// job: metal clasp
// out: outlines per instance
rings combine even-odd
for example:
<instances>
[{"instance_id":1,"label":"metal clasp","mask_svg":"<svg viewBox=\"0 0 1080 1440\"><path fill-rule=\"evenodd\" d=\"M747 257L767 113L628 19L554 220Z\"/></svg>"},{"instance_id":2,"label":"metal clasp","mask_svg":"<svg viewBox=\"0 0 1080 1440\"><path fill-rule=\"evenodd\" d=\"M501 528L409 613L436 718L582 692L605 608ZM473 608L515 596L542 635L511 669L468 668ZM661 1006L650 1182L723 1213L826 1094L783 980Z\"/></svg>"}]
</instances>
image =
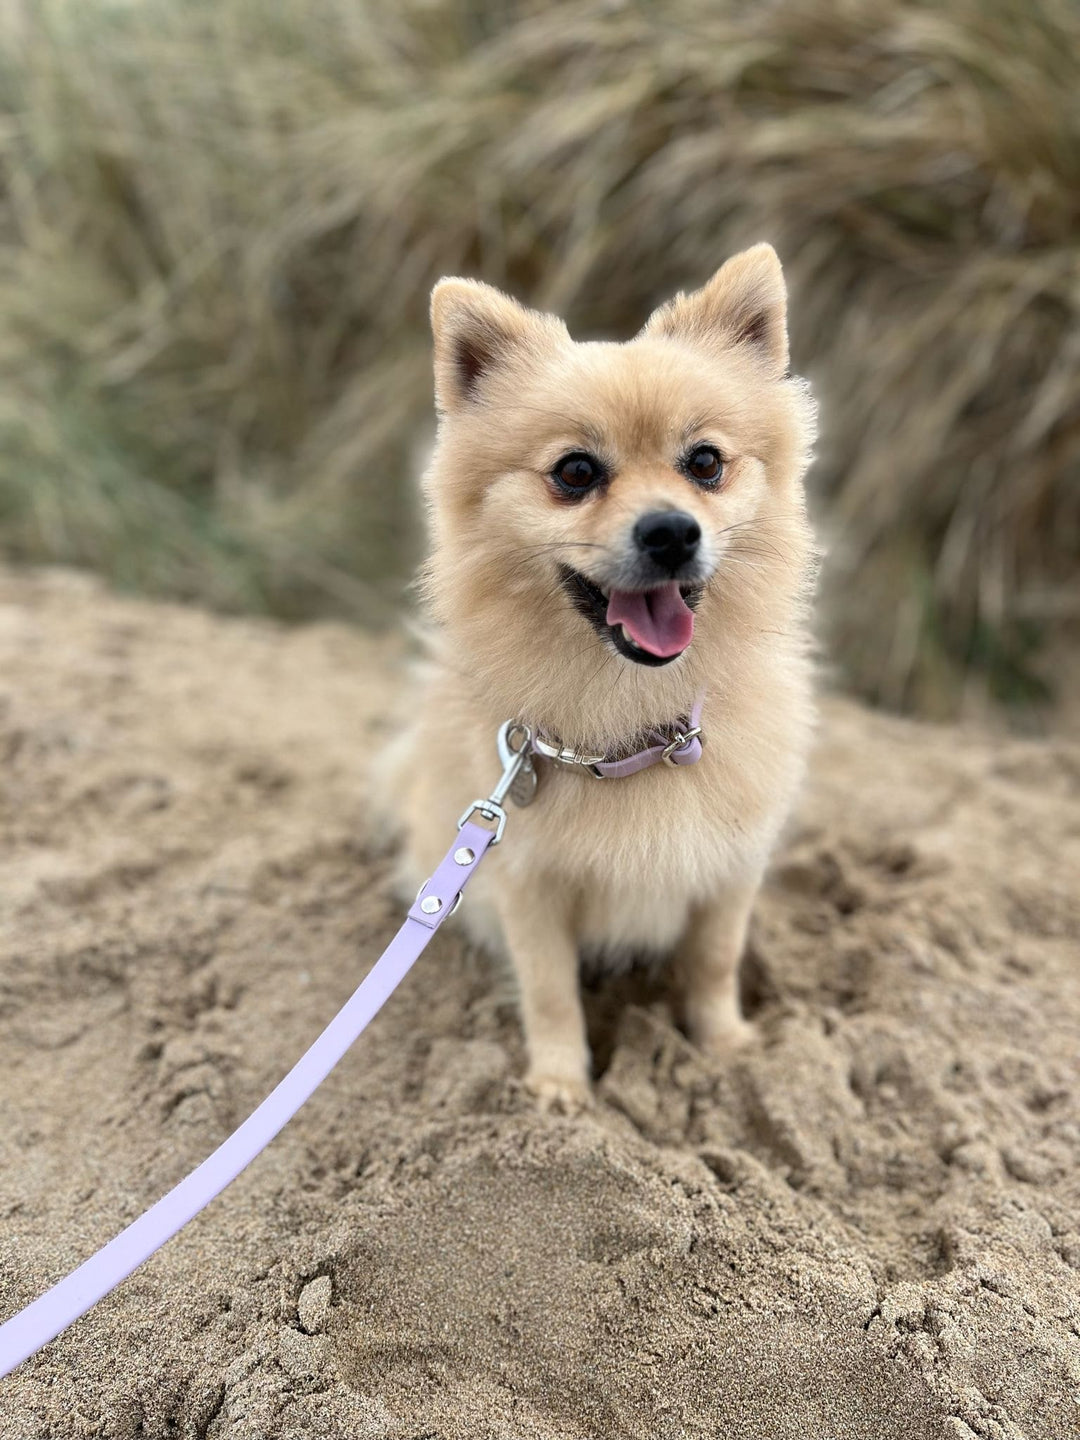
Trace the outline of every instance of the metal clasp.
<instances>
[{"instance_id":1,"label":"metal clasp","mask_svg":"<svg viewBox=\"0 0 1080 1440\"><path fill-rule=\"evenodd\" d=\"M701 736L703 727L695 726L685 733L677 732L673 740L664 748L661 758L663 762L670 766L675 767L677 762L673 758L676 751L682 750L695 738Z\"/></svg>"},{"instance_id":2,"label":"metal clasp","mask_svg":"<svg viewBox=\"0 0 1080 1440\"><path fill-rule=\"evenodd\" d=\"M506 811L502 803L522 768L528 761L532 736L530 728L520 722L508 720L500 728L497 741L498 753L504 771L489 797L476 799L463 813L456 828L461 829L475 813L496 826L492 846L500 843L507 821Z\"/></svg>"}]
</instances>

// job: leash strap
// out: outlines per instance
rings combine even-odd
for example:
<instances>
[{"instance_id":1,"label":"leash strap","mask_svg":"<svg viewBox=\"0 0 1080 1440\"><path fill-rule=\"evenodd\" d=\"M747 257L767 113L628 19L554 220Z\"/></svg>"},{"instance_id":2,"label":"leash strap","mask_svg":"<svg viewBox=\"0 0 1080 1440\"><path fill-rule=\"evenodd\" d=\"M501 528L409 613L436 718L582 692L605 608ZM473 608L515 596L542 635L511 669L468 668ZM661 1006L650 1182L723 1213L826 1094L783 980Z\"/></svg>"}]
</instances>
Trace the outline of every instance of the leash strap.
<instances>
[{"instance_id":1,"label":"leash strap","mask_svg":"<svg viewBox=\"0 0 1080 1440\"><path fill-rule=\"evenodd\" d=\"M68 1327L120 1283L214 1199L269 1144L310 1097L382 1007L460 900L463 890L489 848L501 834L464 819L453 847L421 890L399 932L342 1009L280 1083L240 1127L203 1162L152 1207L64 1279L0 1327L0 1378L6 1375ZM489 801L477 801L474 808L489 817Z\"/></svg>"}]
</instances>

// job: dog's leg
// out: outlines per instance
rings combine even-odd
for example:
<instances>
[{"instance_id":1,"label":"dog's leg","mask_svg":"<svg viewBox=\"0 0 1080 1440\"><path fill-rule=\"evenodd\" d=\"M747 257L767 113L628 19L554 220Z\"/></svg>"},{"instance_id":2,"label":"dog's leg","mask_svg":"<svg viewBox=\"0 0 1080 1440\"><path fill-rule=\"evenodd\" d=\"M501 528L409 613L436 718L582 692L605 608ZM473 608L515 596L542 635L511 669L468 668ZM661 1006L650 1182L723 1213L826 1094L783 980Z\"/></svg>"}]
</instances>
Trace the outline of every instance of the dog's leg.
<instances>
[{"instance_id":1,"label":"dog's leg","mask_svg":"<svg viewBox=\"0 0 1080 1440\"><path fill-rule=\"evenodd\" d=\"M680 949L679 973L682 989L684 1023L689 1038L703 1049L713 1053L724 1053L746 1042L753 1033L752 1026L742 1017L738 994L738 968L745 942L750 913L760 882L755 878L753 882L730 887L695 912Z\"/></svg>"},{"instance_id":2,"label":"dog's leg","mask_svg":"<svg viewBox=\"0 0 1080 1440\"><path fill-rule=\"evenodd\" d=\"M579 988L577 947L565 906L556 897L530 887L514 888L500 896L499 916L519 986L520 1008L528 1055L528 1066L525 1082L543 1108L574 1113L590 1103L589 1070L590 1060Z\"/></svg>"}]
</instances>

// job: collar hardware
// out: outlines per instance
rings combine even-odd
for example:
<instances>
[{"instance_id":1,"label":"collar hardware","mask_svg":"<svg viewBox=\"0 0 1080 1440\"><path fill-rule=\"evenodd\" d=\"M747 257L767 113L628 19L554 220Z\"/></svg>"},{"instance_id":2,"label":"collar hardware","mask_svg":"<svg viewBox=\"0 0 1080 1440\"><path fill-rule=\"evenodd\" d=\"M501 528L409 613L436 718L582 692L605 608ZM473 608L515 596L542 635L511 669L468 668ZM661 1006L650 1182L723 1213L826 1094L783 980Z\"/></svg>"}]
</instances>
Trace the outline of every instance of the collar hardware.
<instances>
[{"instance_id":1,"label":"collar hardware","mask_svg":"<svg viewBox=\"0 0 1080 1440\"><path fill-rule=\"evenodd\" d=\"M565 766L575 766L587 769L603 778L594 768L604 762L608 758L603 754L589 754L569 746L563 747L539 733L533 738L533 748L539 754Z\"/></svg>"},{"instance_id":2,"label":"collar hardware","mask_svg":"<svg viewBox=\"0 0 1080 1440\"><path fill-rule=\"evenodd\" d=\"M694 739L698 739L702 743L701 739L703 731L701 725L695 725L684 733L678 732L672 740L663 750L661 757L662 762L673 767L679 762L674 758L677 753L686 749Z\"/></svg>"},{"instance_id":3,"label":"collar hardware","mask_svg":"<svg viewBox=\"0 0 1080 1440\"><path fill-rule=\"evenodd\" d=\"M621 749L613 756L586 752L560 742L537 731L532 735L531 748L535 753L559 765L584 771L596 779L623 778L662 762L672 768L696 763L701 757L704 741L701 720L704 695L699 693L688 716L682 716L674 723L654 729L629 743L640 745L642 739L653 742L637 750Z\"/></svg>"}]
</instances>

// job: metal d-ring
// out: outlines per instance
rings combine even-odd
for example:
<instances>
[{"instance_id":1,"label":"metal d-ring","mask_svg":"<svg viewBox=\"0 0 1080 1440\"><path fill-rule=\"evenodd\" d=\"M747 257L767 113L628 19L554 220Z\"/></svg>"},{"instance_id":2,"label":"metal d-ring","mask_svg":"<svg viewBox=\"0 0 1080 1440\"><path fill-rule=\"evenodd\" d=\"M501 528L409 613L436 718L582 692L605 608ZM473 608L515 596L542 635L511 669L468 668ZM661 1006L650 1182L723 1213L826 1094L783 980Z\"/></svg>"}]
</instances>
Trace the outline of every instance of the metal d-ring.
<instances>
[{"instance_id":1,"label":"metal d-ring","mask_svg":"<svg viewBox=\"0 0 1080 1440\"><path fill-rule=\"evenodd\" d=\"M673 740L664 748L661 758L668 765L673 767L677 764L673 757L676 751L681 751L695 738L699 737L702 733L702 726L696 726L684 733L677 732Z\"/></svg>"},{"instance_id":2,"label":"metal d-ring","mask_svg":"<svg viewBox=\"0 0 1080 1440\"><path fill-rule=\"evenodd\" d=\"M476 799L463 813L459 819L457 828L460 830L474 814L478 814L490 823L495 823L494 837L490 844L495 845L500 844L507 821L506 811L502 805L489 798Z\"/></svg>"}]
</instances>

